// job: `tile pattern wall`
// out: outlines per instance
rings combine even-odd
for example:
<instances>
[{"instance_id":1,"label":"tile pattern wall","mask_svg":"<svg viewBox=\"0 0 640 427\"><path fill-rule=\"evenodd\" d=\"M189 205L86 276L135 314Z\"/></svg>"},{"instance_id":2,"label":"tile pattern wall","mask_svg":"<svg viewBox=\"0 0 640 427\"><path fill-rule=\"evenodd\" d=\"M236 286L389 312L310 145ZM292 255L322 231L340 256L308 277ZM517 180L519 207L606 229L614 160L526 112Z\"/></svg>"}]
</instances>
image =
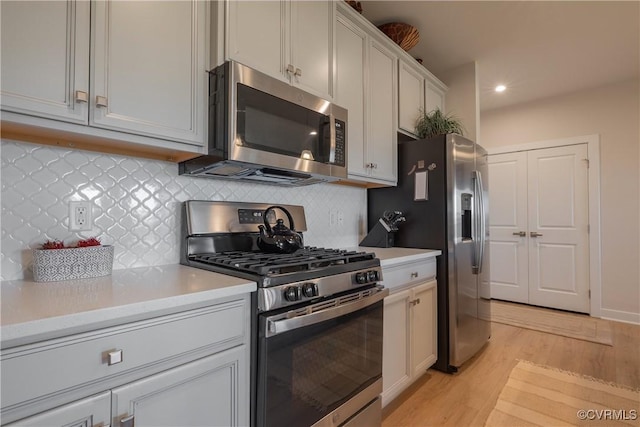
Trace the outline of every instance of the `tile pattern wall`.
<instances>
[{"instance_id":1,"label":"tile pattern wall","mask_svg":"<svg viewBox=\"0 0 640 427\"><path fill-rule=\"evenodd\" d=\"M357 245L360 239L359 233L366 227L366 193L365 189L329 184L318 184L307 187L287 188L259 184L178 176L178 164L173 163L59 148L33 144L1 141L1 263L0 280L30 278L31 251L48 239L63 239L67 244L88 236L100 236L102 243L115 245L114 269L179 263L180 206L182 201L191 199L264 202L304 205L308 229L305 235L305 245L339 248ZM91 201L94 229L86 232L70 232L68 228L69 202L73 200ZM330 226L329 219L331 209L342 211L344 222L342 226Z\"/></svg>"}]
</instances>

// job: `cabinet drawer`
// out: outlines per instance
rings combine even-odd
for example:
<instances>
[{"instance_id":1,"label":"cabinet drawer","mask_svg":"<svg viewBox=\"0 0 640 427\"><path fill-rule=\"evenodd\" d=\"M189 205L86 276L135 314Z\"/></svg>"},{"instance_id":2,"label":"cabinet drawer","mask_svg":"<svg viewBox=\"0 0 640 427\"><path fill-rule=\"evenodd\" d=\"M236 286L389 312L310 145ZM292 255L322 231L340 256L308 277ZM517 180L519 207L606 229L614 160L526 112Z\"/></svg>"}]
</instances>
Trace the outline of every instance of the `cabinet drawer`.
<instances>
[{"instance_id":1,"label":"cabinet drawer","mask_svg":"<svg viewBox=\"0 0 640 427\"><path fill-rule=\"evenodd\" d=\"M424 260L401 264L388 267L383 267L383 285L392 291L396 288L400 288L412 284L428 280L435 279L436 275L436 258L429 258Z\"/></svg>"},{"instance_id":2,"label":"cabinet drawer","mask_svg":"<svg viewBox=\"0 0 640 427\"><path fill-rule=\"evenodd\" d=\"M124 381L137 371L166 369L183 362L182 358L195 354L204 355L240 344L248 333L247 305L244 299L209 307L70 336L2 351L1 362L2 386L2 409L64 391L68 391L103 382L111 387L119 377ZM113 353L112 362L109 366L109 353Z\"/></svg>"}]
</instances>

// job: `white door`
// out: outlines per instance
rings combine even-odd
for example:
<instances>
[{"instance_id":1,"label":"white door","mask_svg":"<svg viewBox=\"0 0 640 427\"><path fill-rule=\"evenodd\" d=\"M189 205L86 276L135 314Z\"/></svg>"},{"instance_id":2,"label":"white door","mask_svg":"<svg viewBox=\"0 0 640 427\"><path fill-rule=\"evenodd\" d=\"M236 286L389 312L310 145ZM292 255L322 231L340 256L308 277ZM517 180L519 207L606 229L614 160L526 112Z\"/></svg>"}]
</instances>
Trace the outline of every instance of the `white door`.
<instances>
[{"instance_id":1,"label":"white door","mask_svg":"<svg viewBox=\"0 0 640 427\"><path fill-rule=\"evenodd\" d=\"M589 297L588 188L588 157L586 144L582 144L490 156L490 192L491 220L490 228L491 242L491 298L588 313L590 308Z\"/></svg>"},{"instance_id":2,"label":"white door","mask_svg":"<svg viewBox=\"0 0 640 427\"><path fill-rule=\"evenodd\" d=\"M404 61L399 60L399 89L398 96L399 100L398 105L398 128L415 135L416 131L416 122L422 110L424 110L425 92L424 79L417 71Z\"/></svg>"},{"instance_id":3,"label":"white door","mask_svg":"<svg viewBox=\"0 0 640 427\"><path fill-rule=\"evenodd\" d=\"M588 234L588 158L586 144L540 150L533 150L528 153L528 167L529 205L528 216L529 228L529 304L589 313L589 257Z\"/></svg>"},{"instance_id":4,"label":"white door","mask_svg":"<svg viewBox=\"0 0 640 427\"><path fill-rule=\"evenodd\" d=\"M490 233L490 276L491 298L523 303L528 303L528 252L527 215L527 152L522 152L489 155L489 179Z\"/></svg>"},{"instance_id":5,"label":"white door","mask_svg":"<svg viewBox=\"0 0 640 427\"><path fill-rule=\"evenodd\" d=\"M383 390L382 394L383 406L387 404L403 391L411 380L412 372L410 365L409 345L410 335L410 310L411 290L406 290L388 296L384 299L383 342Z\"/></svg>"},{"instance_id":6,"label":"white door","mask_svg":"<svg viewBox=\"0 0 640 427\"><path fill-rule=\"evenodd\" d=\"M419 285L412 289L411 310L411 338L410 344L411 352L411 367L413 376L420 376L437 361L437 303L436 292L437 284L435 280L432 281Z\"/></svg>"}]
</instances>

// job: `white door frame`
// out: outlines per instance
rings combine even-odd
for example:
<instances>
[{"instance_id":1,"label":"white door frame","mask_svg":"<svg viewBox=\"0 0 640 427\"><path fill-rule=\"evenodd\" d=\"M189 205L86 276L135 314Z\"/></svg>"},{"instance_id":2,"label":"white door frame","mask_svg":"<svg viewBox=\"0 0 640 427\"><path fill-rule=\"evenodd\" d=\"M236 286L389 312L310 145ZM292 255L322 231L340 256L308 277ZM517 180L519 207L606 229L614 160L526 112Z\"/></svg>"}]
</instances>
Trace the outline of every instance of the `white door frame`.
<instances>
[{"instance_id":1,"label":"white door frame","mask_svg":"<svg viewBox=\"0 0 640 427\"><path fill-rule=\"evenodd\" d=\"M590 316L601 318L601 303L602 299L601 290L601 246L600 223L600 138L598 134L589 135L567 138L539 141L514 145L486 148L489 155L524 151L580 144L587 144L589 164L588 172L589 196L589 260L590 300Z\"/></svg>"}]
</instances>

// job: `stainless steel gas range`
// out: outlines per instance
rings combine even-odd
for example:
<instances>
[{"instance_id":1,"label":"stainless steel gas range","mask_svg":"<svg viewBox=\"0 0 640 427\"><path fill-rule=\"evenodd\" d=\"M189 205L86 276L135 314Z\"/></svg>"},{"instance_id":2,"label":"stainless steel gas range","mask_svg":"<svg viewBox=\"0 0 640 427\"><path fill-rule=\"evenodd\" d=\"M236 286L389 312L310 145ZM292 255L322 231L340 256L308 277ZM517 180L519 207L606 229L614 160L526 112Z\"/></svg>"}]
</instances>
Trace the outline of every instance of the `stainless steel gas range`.
<instances>
[{"instance_id":1,"label":"stainless steel gas range","mask_svg":"<svg viewBox=\"0 0 640 427\"><path fill-rule=\"evenodd\" d=\"M303 206L279 205L290 214L290 219L279 209L268 210L270 204L229 202L188 201L183 204L181 264L250 279L259 285L253 302L252 337L252 425L273 427L290 426L375 426L381 424L382 358L383 300L389 291L378 283L382 278L379 259L372 253L304 246L290 253L269 253L258 248L259 226L294 222L298 233L307 231Z\"/></svg>"}]
</instances>

